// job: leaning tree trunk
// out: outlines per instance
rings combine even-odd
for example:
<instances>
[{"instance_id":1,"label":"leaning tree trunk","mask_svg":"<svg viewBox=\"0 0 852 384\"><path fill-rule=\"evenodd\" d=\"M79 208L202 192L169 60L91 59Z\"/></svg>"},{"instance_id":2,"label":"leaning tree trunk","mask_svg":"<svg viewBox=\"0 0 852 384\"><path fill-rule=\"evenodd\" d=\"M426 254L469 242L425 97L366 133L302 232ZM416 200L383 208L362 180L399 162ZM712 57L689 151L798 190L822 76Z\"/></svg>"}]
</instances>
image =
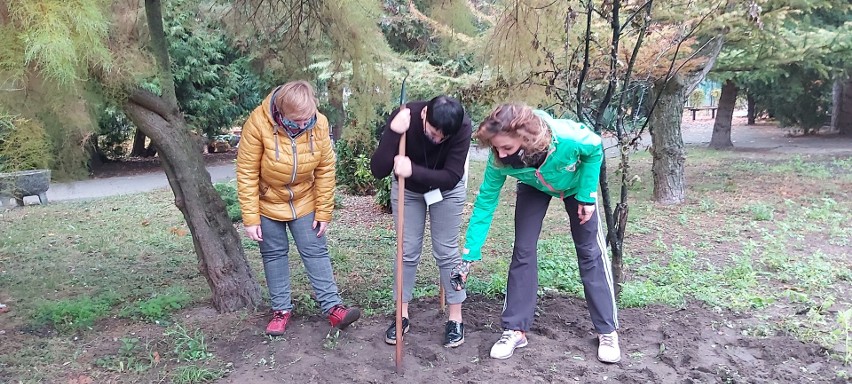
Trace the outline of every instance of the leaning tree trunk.
<instances>
[{"instance_id":1,"label":"leaning tree trunk","mask_svg":"<svg viewBox=\"0 0 852 384\"><path fill-rule=\"evenodd\" d=\"M125 110L134 124L156 143L162 163L175 197L175 204L184 216L192 235L194 246L199 262L199 270L206 278L211 288L214 307L221 312L228 312L247 307L256 308L261 302L259 286L247 262L239 235L227 215L225 205L213 186L202 157L198 151L180 115L171 114L167 103L159 97L147 91L139 89L132 92L125 106Z\"/></svg>"},{"instance_id":2,"label":"leaning tree trunk","mask_svg":"<svg viewBox=\"0 0 852 384\"><path fill-rule=\"evenodd\" d=\"M649 124L651 129L652 141L651 151L653 158L654 200L663 204L679 204L685 200L685 183L684 171L685 155L681 133L681 122L685 97L686 86L682 75L676 74L667 82L661 80L655 81L654 89L655 97L659 97L658 102L650 117Z\"/></svg>"},{"instance_id":3,"label":"leaning tree trunk","mask_svg":"<svg viewBox=\"0 0 852 384\"><path fill-rule=\"evenodd\" d=\"M722 86L718 107L711 139L709 147L715 149L721 149L732 148L733 144L731 138L731 131L733 114L735 107L738 90L735 82L729 79Z\"/></svg>"},{"instance_id":4,"label":"leaning tree trunk","mask_svg":"<svg viewBox=\"0 0 852 384\"><path fill-rule=\"evenodd\" d=\"M834 100L834 106L832 116L832 124L834 129L838 130L841 134L848 135L852 135L852 78L850 78L840 84L835 86L836 90Z\"/></svg>"},{"instance_id":5,"label":"leaning tree trunk","mask_svg":"<svg viewBox=\"0 0 852 384\"><path fill-rule=\"evenodd\" d=\"M228 312L247 307L257 307L261 302L259 286L247 262L239 235L227 215L224 203L214 188L201 156L179 109L175 96L173 77L170 68L166 37L163 28L160 0L146 0L145 5L152 51L157 62L163 97L138 88L131 90L123 108L139 130L151 139L151 143L157 150L175 197L175 204L183 215L191 232L201 274L205 276L211 288L214 307L221 312Z\"/></svg>"}]
</instances>

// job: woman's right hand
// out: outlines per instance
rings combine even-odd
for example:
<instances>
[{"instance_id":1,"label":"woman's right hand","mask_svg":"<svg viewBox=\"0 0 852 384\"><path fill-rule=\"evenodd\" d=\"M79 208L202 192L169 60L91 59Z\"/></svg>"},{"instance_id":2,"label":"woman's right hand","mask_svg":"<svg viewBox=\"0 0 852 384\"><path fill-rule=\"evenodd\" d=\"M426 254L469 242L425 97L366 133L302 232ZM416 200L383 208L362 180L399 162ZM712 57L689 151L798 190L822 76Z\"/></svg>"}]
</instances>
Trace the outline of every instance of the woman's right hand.
<instances>
[{"instance_id":1,"label":"woman's right hand","mask_svg":"<svg viewBox=\"0 0 852 384\"><path fill-rule=\"evenodd\" d=\"M394 132L398 134L402 134L406 132L409 128L411 119L411 111L405 104L400 107L399 111L393 119L390 124L390 129Z\"/></svg>"},{"instance_id":2,"label":"woman's right hand","mask_svg":"<svg viewBox=\"0 0 852 384\"><path fill-rule=\"evenodd\" d=\"M246 226L245 229L246 234L251 240L261 242L259 241L263 241L262 236L262 231L260 225L249 225L251 226Z\"/></svg>"},{"instance_id":3,"label":"woman's right hand","mask_svg":"<svg viewBox=\"0 0 852 384\"><path fill-rule=\"evenodd\" d=\"M453 268L451 274L451 284L456 291L460 291L464 289L466 284L467 279L471 271L472 261L463 261Z\"/></svg>"}]
</instances>

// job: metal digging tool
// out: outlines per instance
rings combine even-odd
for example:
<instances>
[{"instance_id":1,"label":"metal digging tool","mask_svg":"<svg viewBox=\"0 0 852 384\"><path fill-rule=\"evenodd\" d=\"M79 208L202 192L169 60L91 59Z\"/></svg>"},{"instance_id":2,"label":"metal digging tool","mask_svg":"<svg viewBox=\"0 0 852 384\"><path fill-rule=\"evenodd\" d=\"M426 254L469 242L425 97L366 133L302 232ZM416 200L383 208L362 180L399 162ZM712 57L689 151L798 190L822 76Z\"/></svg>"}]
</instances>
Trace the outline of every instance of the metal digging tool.
<instances>
[{"instance_id":1,"label":"metal digging tool","mask_svg":"<svg viewBox=\"0 0 852 384\"><path fill-rule=\"evenodd\" d=\"M397 374L402 374L402 369L403 347L404 341L402 313L403 269L403 251L404 217L405 185L405 177L398 177L397 223L397 251L395 263L396 273L396 343L395 366ZM406 89L405 84L408 76L408 72L407 68L403 68L404 76L401 87L399 103L401 108L405 103L405 94ZM402 133L400 140L398 154L400 156L405 156L406 148L406 134Z\"/></svg>"}]
</instances>

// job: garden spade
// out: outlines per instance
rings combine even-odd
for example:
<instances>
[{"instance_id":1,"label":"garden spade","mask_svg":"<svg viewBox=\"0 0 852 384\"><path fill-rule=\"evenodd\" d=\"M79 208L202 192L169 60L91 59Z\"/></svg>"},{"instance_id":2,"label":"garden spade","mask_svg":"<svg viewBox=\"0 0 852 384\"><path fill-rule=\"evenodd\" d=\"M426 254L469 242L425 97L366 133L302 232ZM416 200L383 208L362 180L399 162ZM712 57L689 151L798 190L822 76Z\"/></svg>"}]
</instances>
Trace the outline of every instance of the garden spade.
<instances>
[{"instance_id":1,"label":"garden spade","mask_svg":"<svg viewBox=\"0 0 852 384\"><path fill-rule=\"evenodd\" d=\"M404 216L405 186L405 177L398 177L397 223L397 251L395 263L396 275L396 323L396 344L395 365L397 374L402 374L402 350L404 341L402 317L402 294L403 288L402 284L403 272L403 250ZM403 68L404 76L401 87L400 98L400 106L403 106L405 102L405 83L408 76L408 72L407 68ZM400 140L398 154L400 156L405 156L406 148L406 134L402 133Z\"/></svg>"}]
</instances>

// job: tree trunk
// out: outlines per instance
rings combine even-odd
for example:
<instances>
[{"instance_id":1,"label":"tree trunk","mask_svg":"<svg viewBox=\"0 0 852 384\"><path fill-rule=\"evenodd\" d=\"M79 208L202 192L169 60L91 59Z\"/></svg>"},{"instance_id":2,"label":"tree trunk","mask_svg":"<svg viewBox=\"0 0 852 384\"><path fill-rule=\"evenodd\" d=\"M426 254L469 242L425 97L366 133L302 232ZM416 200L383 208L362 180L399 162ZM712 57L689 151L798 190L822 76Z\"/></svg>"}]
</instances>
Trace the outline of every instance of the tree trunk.
<instances>
[{"instance_id":1,"label":"tree trunk","mask_svg":"<svg viewBox=\"0 0 852 384\"><path fill-rule=\"evenodd\" d=\"M152 139L149 144L145 150L143 156L146 157L153 157L158 154L157 153L157 149L156 144Z\"/></svg>"},{"instance_id":2,"label":"tree trunk","mask_svg":"<svg viewBox=\"0 0 852 384\"><path fill-rule=\"evenodd\" d=\"M193 238L194 248L199 260L199 270L206 278L211 288L213 305L219 312L228 312L247 307L257 307L261 302L259 286L247 262L239 235L227 215L224 203L212 184L209 173L179 109L175 96L174 84L169 62L159 0L146 0L145 4L151 41L151 50L156 59L163 92L163 98L138 88L131 90L123 108L139 130L151 139L151 145L155 146L175 197L175 204L184 216Z\"/></svg>"},{"instance_id":3,"label":"tree trunk","mask_svg":"<svg viewBox=\"0 0 852 384\"><path fill-rule=\"evenodd\" d=\"M211 288L214 307L221 312L229 312L248 307L253 308L260 305L261 299L259 286L247 262L239 235L227 215L224 203L214 188L202 158L180 115L171 115L167 113L170 109L165 101L150 92L139 89L133 91L124 108L133 123L157 144L161 161L175 197L175 204L184 216L192 235L195 251L198 256L199 270L206 278Z\"/></svg>"},{"instance_id":4,"label":"tree trunk","mask_svg":"<svg viewBox=\"0 0 852 384\"><path fill-rule=\"evenodd\" d=\"M732 148L733 144L731 138L732 116L736 105L736 99L738 91L736 83L729 79L723 84L720 97L711 140L709 146L714 149L719 149Z\"/></svg>"},{"instance_id":5,"label":"tree trunk","mask_svg":"<svg viewBox=\"0 0 852 384\"><path fill-rule=\"evenodd\" d=\"M106 158L101 151L98 144L98 137L96 134L89 135L84 143L84 147L87 152L89 158L88 169L91 175L94 169L100 168L103 164Z\"/></svg>"},{"instance_id":6,"label":"tree trunk","mask_svg":"<svg viewBox=\"0 0 852 384\"><path fill-rule=\"evenodd\" d=\"M332 136L335 142L342 138L343 129L346 119L346 111L344 107L344 99L343 101L344 90L342 82L336 80L332 78L328 83L328 100L333 110L334 121L332 123Z\"/></svg>"},{"instance_id":7,"label":"tree trunk","mask_svg":"<svg viewBox=\"0 0 852 384\"><path fill-rule=\"evenodd\" d=\"M145 146L146 137L141 129L137 128L134 137L132 148L130 155L132 157L147 157L147 150Z\"/></svg>"},{"instance_id":8,"label":"tree trunk","mask_svg":"<svg viewBox=\"0 0 852 384\"><path fill-rule=\"evenodd\" d=\"M651 150L653 158L652 170L654 181L654 200L662 204L678 204L685 201L685 177L684 170L685 156L681 131L681 123L686 95L690 94L706 76L712 68L721 51L724 42L723 35L715 36L713 43L704 46L701 51L705 54L700 56L704 61L703 66L685 74L677 73L672 74L668 80L664 78L654 82L654 93L656 101L649 118L650 132L652 136L652 145Z\"/></svg>"},{"instance_id":9,"label":"tree trunk","mask_svg":"<svg viewBox=\"0 0 852 384\"><path fill-rule=\"evenodd\" d=\"M176 92L174 84L174 78L171 72L170 59L168 53L168 46L164 30L162 16L161 0L145 0L146 17L150 34L151 49L153 53L159 69L158 76L161 83L162 97L171 110L172 114L178 113L179 109L179 105L176 98Z\"/></svg>"},{"instance_id":10,"label":"tree trunk","mask_svg":"<svg viewBox=\"0 0 852 384\"><path fill-rule=\"evenodd\" d=\"M840 134L847 135L852 135L852 77L835 86L839 90L835 93L834 102L834 106L832 114L832 128L838 130Z\"/></svg>"},{"instance_id":11,"label":"tree trunk","mask_svg":"<svg viewBox=\"0 0 852 384\"><path fill-rule=\"evenodd\" d=\"M653 159L652 171L654 182L654 201L667 205L682 203L685 199L684 165L685 157L681 132L681 122L685 97L686 86L682 75L676 74L667 82L659 79L655 84L654 89L655 97L659 97L658 102L651 115L649 123L651 129L652 141L651 151Z\"/></svg>"},{"instance_id":12,"label":"tree trunk","mask_svg":"<svg viewBox=\"0 0 852 384\"><path fill-rule=\"evenodd\" d=\"M756 116L757 112L756 109L756 101L750 91L747 94L747 120L748 118L747 125L756 125Z\"/></svg>"}]
</instances>

